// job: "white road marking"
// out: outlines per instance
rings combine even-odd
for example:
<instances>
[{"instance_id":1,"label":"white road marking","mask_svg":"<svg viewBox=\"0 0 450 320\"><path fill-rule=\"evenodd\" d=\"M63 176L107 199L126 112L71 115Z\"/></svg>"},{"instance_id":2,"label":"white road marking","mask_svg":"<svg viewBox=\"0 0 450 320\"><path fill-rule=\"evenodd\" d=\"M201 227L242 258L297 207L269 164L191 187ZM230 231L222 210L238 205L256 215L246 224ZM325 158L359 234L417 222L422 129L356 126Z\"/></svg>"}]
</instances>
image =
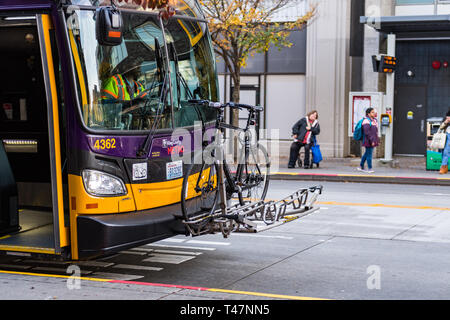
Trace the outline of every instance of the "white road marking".
<instances>
[{"instance_id":1,"label":"white road marking","mask_svg":"<svg viewBox=\"0 0 450 320\"><path fill-rule=\"evenodd\" d=\"M195 258L195 256L172 255L170 254L158 254L154 253L156 254L151 254L151 257L148 258L143 260L143 262L163 263L170 264L179 264Z\"/></svg>"},{"instance_id":2,"label":"white road marking","mask_svg":"<svg viewBox=\"0 0 450 320\"><path fill-rule=\"evenodd\" d=\"M135 247L137 248L132 248L131 251L139 251L152 252L153 250L154 249L139 247Z\"/></svg>"},{"instance_id":3,"label":"white road marking","mask_svg":"<svg viewBox=\"0 0 450 320\"><path fill-rule=\"evenodd\" d=\"M169 250L165 250L157 249L159 250L154 250L155 253L160 253L175 254L188 255L192 255L197 256L202 254L201 252L197 252L181 251Z\"/></svg>"},{"instance_id":4,"label":"white road marking","mask_svg":"<svg viewBox=\"0 0 450 320\"><path fill-rule=\"evenodd\" d=\"M126 254L139 255L143 256L141 255L146 255L147 253L148 252L131 251L125 250L127 251L120 251L121 254Z\"/></svg>"},{"instance_id":5,"label":"white road marking","mask_svg":"<svg viewBox=\"0 0 450 320\"><path fill-rule=\"evenodd\" d=\"M122 274L110 273L100 272L96 272L91 275L94 278L107 279L118 280L129 281L139 279L145 277L143 276L136 275Z\"/></svg>"},{"instance_id":6,"label":"white road marking","mask_svg":"<svg viewBox=\"0 0 450 320\"><path fill-rule=\"evenodd\" d=\"M186 239L173 238L169 238L167 239L162 240L160 241L169 242L178 243L182 243L186 241Z\"/></svg>"},{"instance_id":7,"label":"white road marking","mask_svg":"<svg viewBox=\"0 0 450 320\"><path fill-rule=\"evenodd\" d=\"M120 264L116 265L112 268L125 269L139 270L152 271L159 271L163 270L163 268L147 266L132 265L124 264Z\"/></svg>"},{"instance_id":8,"label":"white road marking","mask_svg":"<svg viewBox=\"0 0 450 320\"><path fill-rule=\"evenodd\" d=\"M233 233L233 236L243 236L261 238L269 238L278 239L291 240L295 239L293 237L281 236L274 236L264 235L260 235L253 233L241 233L235 232L237 233Z\"/></svg>"},{"instance_id":9,"label":"white road marking","mask_svg":"<svg viewBox=\"0 0 450 320\"><path fill-rule=\"evenodd\" d=\"M185 243L199 244L214 245L216 245L227 246L231 244L228 242L218 242L208 241L194 240L190 240Z\"/></svg>"},{"instance_id":10,"label":"white road marking","mask_svg":"<svg viewBox=\"0 0 450 320\"><path fill-rule=\"evenodd\" d=\"M204 247L184 246L168 245L158 244L153 243L151 244L147 244L146 246L160 247L167 248L186 249L197 250L212 251L216 250L216 248Z\"/></svg>"},{"instance_id":11,"label":"white road marking","mask_svg":"<svg viewBox=\"0 0 450 320\"><path fill-rule=\"evenodd\" d=\"M98 261L78 261L74 263L73 264L81 266L94 267L101 267L106 268L111 266L115 264L114 263Z\"/></svg>"}]
</instances>

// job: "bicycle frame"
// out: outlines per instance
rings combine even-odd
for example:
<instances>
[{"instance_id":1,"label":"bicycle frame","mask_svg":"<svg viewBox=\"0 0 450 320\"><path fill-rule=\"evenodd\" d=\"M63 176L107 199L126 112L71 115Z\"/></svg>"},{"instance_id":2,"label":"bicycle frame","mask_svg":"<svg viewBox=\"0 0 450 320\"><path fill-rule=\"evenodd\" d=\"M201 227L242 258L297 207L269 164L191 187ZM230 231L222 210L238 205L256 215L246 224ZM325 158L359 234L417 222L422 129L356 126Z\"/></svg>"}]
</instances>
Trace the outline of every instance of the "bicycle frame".
<instances>
[{"instance_id":1,"label":"bicycle frame","mask_svg":"<svg viewBox=\"0 0 450 320\"><path fill-rule=\"evenodd\" d=\"M250 139L247 134L254 120L255 111L250 109L245 129L224 123L224 111L221 107L216 110L218 113L215 126L214 141L207 149L208 150L212 149L212 154L217 173L219 197L219 206L223 215L225 216L227 212L227 195L230 195L236 192L242 191L243 187L237 184L236 181L240 181L245 168L245 165L249 157L250 151ZM244 141L244 158L239 160L244 161L238 164L235 177L232 176L231 171L225 159L224 144L223 139L224 129L229 129L242 132L245 134ZM197 192L201 190L199 185L202 175L200 174L195 188ZM204 168L203 166L199 172L203 172ZM211 174L208 183L210 184Z\"/></svg>"},{"instance_id":2,"label":"bicycle frame","mask_svg":"<svg viewBox=\"0 0 450 320\"><path fill-rule=\"evenodd\" d=\"M228 191L231 195L236 192L242 191L245 186L236 185L236 181L241 181L241 178L250 155L250 139L248 135L250 127L256 123L254 121L255 111L249 108L248 112L249 112L245 128L234 126L223 122L223 109L218 109L219 114L217 118L216 125L215 141L219 141L219 148L222 154L220 159L217 159L218 173L224 173L227 181L229 189ZM230 129L236 131L244 132L244 157L240 159L241 163L238 163L235 179L232 176L228 165L225 161L223 143L223 129ZM222 199L226 202L225 194ZM221 207L222 210L227 210L225 205L225 209ZM224 178L219 176L219 180ZM261 173L259 167L258 169L259 173Z\"/></svg>"}]
</instances>

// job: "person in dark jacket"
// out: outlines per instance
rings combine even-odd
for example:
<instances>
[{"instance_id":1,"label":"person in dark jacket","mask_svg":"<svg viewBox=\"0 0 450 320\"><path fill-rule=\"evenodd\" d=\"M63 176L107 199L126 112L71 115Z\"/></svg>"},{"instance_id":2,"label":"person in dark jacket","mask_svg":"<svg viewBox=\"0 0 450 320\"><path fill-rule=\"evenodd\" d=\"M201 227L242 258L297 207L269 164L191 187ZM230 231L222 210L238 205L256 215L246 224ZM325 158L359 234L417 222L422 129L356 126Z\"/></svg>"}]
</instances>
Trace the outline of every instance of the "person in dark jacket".
<instances>
[{"instance_id":1,"label":"person in dark jacket","mask_svg":"<svg viewBox=\"0 0 450 320\"><path fill-rule=\"evenodd\" d=\"M313 143L313 137L320 134L320 126L318 122L318 113L315 109L307 114L307 116L302 118L293 126L292 131L294 142L291 144L290 153L288 168L294 168L296 162L299 157L299 152L302 147L304 147L305 154L304 163L304 168L307 169L312 168L312 163L310 163L310 149ZM299 161L300 166L301 168L301 161Z\"/></svg>"},{"instance_id":2,"label":"person in dark jacket","mask_svg":"<svg viewBox=\"0 0 450 320\"><path fill-rule=\"evenodd\" d=\"M379 145L378 128L378 123L376 115L376 110L372 108L368 108L366 111L366 116L363 121L362 124L363 135L362 144L365 148L365 152L361 160L360 167L357 169L368 173L373 173L372 164L373 149ZM368 169L367 171L364 169L366 160L367 161Z\"/></svg>"}]
</instances>

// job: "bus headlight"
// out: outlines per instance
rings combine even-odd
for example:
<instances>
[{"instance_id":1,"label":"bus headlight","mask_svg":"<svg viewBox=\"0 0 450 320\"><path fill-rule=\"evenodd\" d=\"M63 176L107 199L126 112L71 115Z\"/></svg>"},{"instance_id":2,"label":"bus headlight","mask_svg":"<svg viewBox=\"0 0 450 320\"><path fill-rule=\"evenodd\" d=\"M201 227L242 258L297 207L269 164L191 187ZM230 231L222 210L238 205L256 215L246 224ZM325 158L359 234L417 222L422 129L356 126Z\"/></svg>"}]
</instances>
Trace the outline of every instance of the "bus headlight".
<instances>
[{"instance_id":1,"label":"bus headlight","mask_svg":"<svg viewBox=\"0 0 450 320\"><path fill-rule=\"evenodd\" d=\"M127 192L126 188L123 182L120 178L114 176L100 171L92 170L83 170L82 174L85 190L90 194L94 196L114 196L125 195Z\"/></svg>"}]
</instances>

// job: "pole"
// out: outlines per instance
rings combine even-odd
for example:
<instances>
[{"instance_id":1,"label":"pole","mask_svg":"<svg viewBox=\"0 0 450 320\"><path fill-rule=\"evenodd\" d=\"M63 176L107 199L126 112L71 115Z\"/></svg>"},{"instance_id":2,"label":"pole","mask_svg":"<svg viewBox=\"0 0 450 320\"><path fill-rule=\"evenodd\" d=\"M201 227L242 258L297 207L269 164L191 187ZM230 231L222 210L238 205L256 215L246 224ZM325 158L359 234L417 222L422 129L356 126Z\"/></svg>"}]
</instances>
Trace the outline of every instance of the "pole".
<instances>
[{"instance_id":1,"label":"pole","mask_svg":"<svg viewBox=\"0 0 450 320\"><path fill-rule=\"evenodd\" d=\"M386 93L385 108L385 112L391 115L392 122L388 128L386 128L385 141L385 158L382 160L386 162L391 162L393 159L393 148L394 114L394 97L395 77L395 73L387 73L386 76ZM395 34L389 34L387 41L387 55L395 57L396 51L396 38Z\"/></svg>"}]
</instances>

